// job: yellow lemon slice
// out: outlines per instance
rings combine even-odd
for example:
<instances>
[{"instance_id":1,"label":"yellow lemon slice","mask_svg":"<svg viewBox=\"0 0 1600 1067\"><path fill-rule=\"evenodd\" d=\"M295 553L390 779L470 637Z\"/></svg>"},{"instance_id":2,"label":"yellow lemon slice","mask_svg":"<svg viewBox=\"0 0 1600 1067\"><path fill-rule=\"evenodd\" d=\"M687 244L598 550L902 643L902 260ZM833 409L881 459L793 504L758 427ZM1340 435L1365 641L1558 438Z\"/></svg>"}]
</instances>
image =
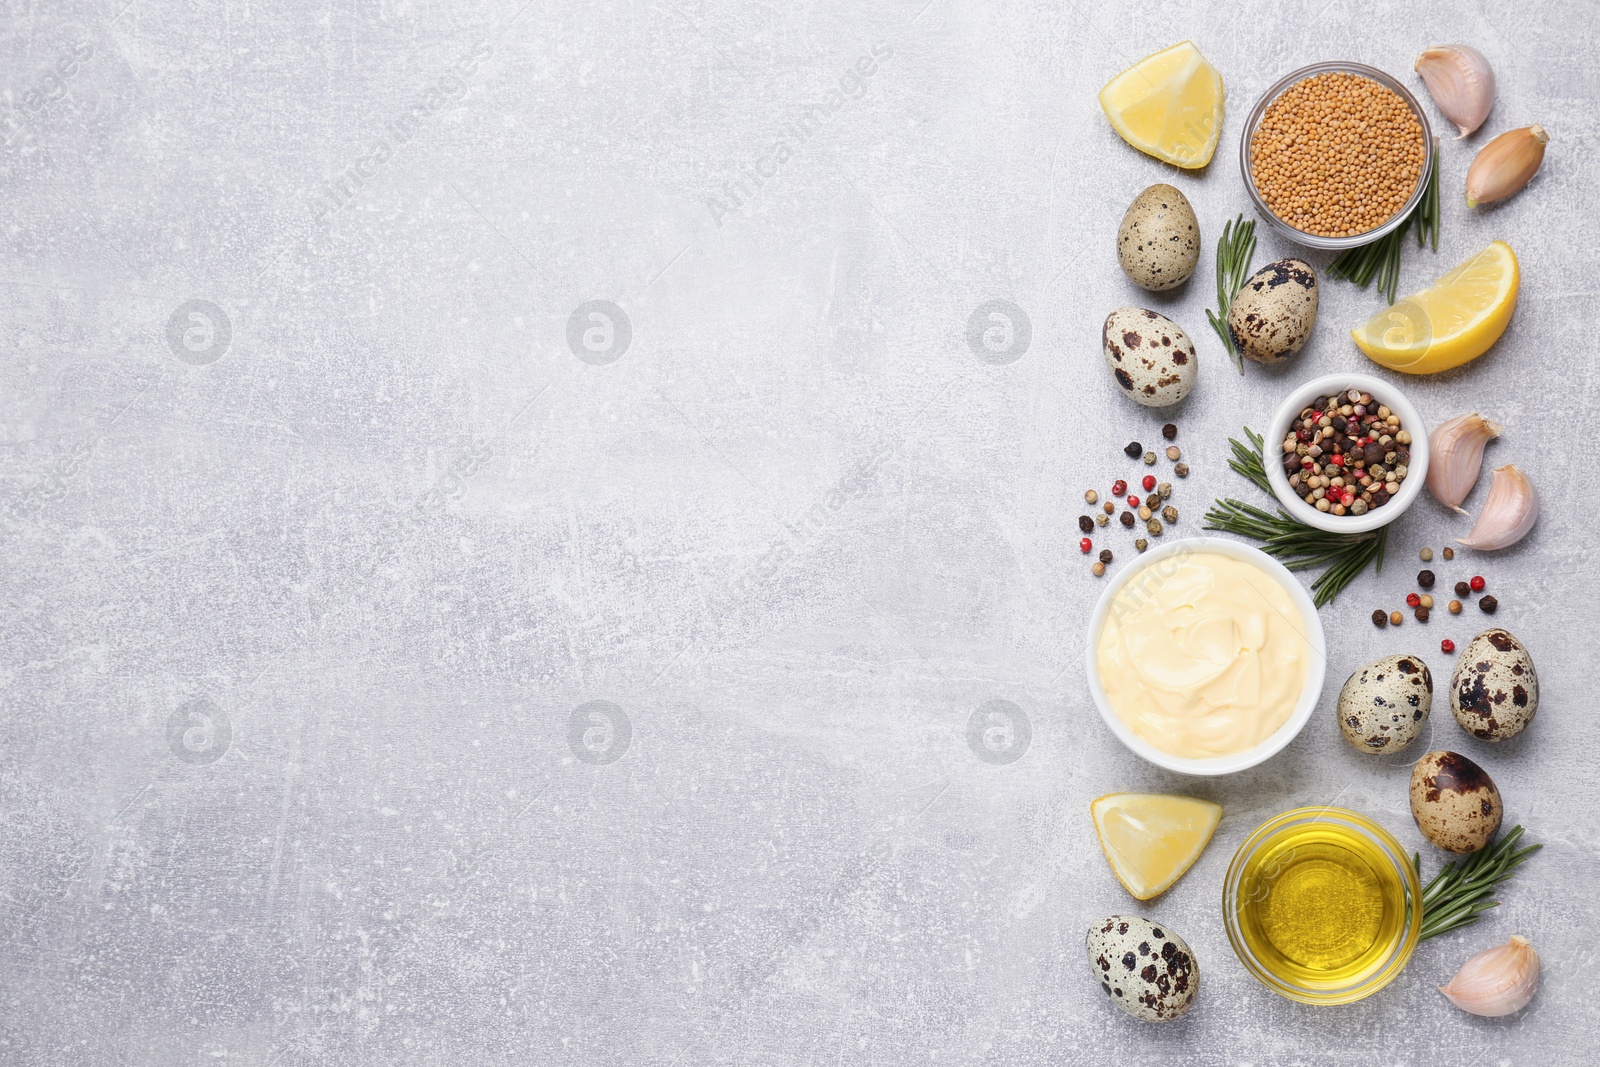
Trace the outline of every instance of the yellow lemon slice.
<instances>
[{"instance_id":1,"label":"yellow lemon slice","mask_svg":"<svg viewBox=\"0 0 1600 1067\"><path fill-rule=\"evenodd\" d=\"M1118 134L1132 146L1152 156L1182 168L1198 169L1210 162L1221 135L1225 91L1222 78L1189 40L1151 55L1113 78L1099 93L1099 103Z\"/></svg>"},{"instance_id":2,"label":"yellow lemon slice","mask_svg":"<svg viewBox=\"0 0 1600 1067\"><path fill-rule=\"evenodd\" d=\"M1187 797L1153 794L1113 793L1092 801L1091 812L1102 848L1116 876L1136 899L1148 900L1164 892L1184 874L1204 850L1220 820L1223 809L1215 803Z\"/></svg>"},{"instance_id":3,"label":"yellow lemon slice","mask_svg":"<svg viewBox=\"0 0 1600 1067\"><path fill-rule=\"evenodd\" d=\"M1456 367L1482 355L1502 336L1512 317L1520 285L1519 265L1512 248L1503 241L1495 241L1481 252L1439 278L1432 287L1403 298L1350 332L1357 346L1373 361L1392 370L1413 374L1430 374Z\"/></svg>"}]
</instances>

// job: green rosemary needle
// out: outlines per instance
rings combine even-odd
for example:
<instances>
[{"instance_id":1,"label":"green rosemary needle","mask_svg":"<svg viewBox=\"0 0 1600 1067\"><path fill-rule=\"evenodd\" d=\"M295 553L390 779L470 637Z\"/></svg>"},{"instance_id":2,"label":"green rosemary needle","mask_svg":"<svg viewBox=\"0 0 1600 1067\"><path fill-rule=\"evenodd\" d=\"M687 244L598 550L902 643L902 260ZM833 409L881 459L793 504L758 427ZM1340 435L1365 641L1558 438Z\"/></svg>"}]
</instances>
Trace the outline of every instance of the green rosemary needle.
<instances>
[{"instance_id":1,"label":"green rosemary needle","mask_svg":"<svg viewBox=\"0 0 1600 1067\"><path fill-rule=\"evenodd\" d=\"M1217 247L1216 264L1218 311L1207 310L1208 319L1240 374L1244 373L1243 360L1233 342L1227 321L1232 301L1249 277L1250 262L1255 247L1254 220L1246 221L1242 214L1225 226Z\"/></svg>"},{"instance_id":2,"label":"green rosemary needle","mask_svg":"<svg viewBox=\"0 0 1600 1067\"><path fill-rule=\"evenodd\" d=\"M1433 158L1423 195L1414 209L1397 229L1374 242L1346 250L1338 256L1328 268L1330 274L1350 281L1364 289L1376 279L1379 291L1384 293L1391 305L1395 302L1398 285L1402 249L1407 229L1414 229L1418 245L1429 245L1437 252L1441 211L1439 187L1439 142L1435 137Z\"/></svg>"},{"instance_id":3,"label":"green rosemary needle","mask_svg":"<svg viewBox=\"0 0 1600 1067\"><path fill-rule=\"evenodd\" d=\"M1515 847L1524 832L1520 824L1504 835L1497 843L1467 858L1447 864L1424 889L1422 902L1423 920L1420 940L1425 940L1475 923L1480 913L1500 904L1491 894L1494 887L1512 877L1520 864L1542 845L1535 844L1519 849ZM1421 856L1414 853L1413 863L1421 877Z\"/></svg>"},{"instance_id":4,"label":"green rosemary needle","mask_svg":"<svg viewBox=\"0 0 1600 1067\"><path fill-rule=\"evenodd\" d=\"M1322 531L1299 522L1280 509L1272 512L1230 498L1216 501L1204 517L1206 529L1232 533L1261 542L1261 549L1281 561L1288 570L1296 571L1321 566L1327 567L1312 584L1313 602L1319 608L1333 601L1346 586L1371 563L1381 572L1386 542L1387 526L1371 532L1345 534ZM1262 450L1263 438L1245 426L1248 445L1230 438L1233 454L1229 461L1230 468L1269 495L1273 494L1265 470Z\"/></svg>"}]
</instances>

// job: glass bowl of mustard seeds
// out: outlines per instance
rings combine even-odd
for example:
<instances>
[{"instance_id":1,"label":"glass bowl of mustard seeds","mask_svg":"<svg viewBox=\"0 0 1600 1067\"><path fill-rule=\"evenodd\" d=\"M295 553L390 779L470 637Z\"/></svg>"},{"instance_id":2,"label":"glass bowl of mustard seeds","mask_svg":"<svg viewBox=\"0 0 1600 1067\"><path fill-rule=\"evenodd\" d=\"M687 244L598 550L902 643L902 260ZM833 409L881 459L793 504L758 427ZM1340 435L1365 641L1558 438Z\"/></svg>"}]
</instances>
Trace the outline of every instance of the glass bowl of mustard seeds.
<instances>
[{"instance_id":1,"label":"glass bowl of mustard seeds","mask_svg":"<svg viewBox=\"0 0 1600 1067\"><path fill-rule=\"evenodd\" d=\"M1424 195L1435 152L1429 121L1418 101L1402 83L1380 69L1353 62L1325 62L1294 70L1268 89L1250 112L1241 138L1240 163L1245 185L1258 213L1283 235L1308 247L1337 251L1373 242L1401 226Z\"/></svg>"}]
</instances>

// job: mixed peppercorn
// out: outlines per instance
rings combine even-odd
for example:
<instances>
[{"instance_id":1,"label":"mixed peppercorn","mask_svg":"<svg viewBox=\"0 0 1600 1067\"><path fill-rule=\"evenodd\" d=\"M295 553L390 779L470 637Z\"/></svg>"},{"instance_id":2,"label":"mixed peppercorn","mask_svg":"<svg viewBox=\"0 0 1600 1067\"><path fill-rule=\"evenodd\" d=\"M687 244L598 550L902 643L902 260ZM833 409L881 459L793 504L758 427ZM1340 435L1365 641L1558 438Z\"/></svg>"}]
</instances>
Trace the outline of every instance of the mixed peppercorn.
<instances>
[{"instance_id":1,"label":"mixed peppercorn","mask_svg":"<svg viewBox=\"0 0 1600 1067\"><path fill-rule=\"evenodd\" d=\"M1411 436L1388 406L1375 403L1371 394L1352 389L1345 393L1322 398L1302 410L1282 442L1282 464L1291 488L1310 506L1330 514L1359 516L1387 503L1399 490L1409 471Z\"/></svg>"},{"instance_id":2,"label":"mixed peppercorn","mask_svg":"<svg viewBox=\"0 0 1600 1067\"><path fill-rule=\"evenodd\" d=\"M1468 579L1454 583L1453 590L1457 599L1450 600L1446 606L1450 614L1459 615L1463 609L1462 601L1486 590L1487 582L1483 575L1475 575ZM1428 623L1435 601L1430 593L1412 591L1404 600L1418 622ZM1386 612L1382 609L1375 609L1371 616L1373 624L1380 629L1390 625L1399 626L1405 620L1401 611ZM1431 590L1438 583L1438 576L1430 569L1425 568L1417 573L1416 582L1420 590ZM1478 608L1486 614L1495 614L1499 601L1492 595L1485 595L1478 600ZM1451 638L1441 640L1441 650L1446 653L1454 653L1455 645ZM1432 549L1424 548L1418 554L1423 563L1430 562L1434 556ZM1444 560L1452 560L1455 554L1453 549L1445 548L1442 553Z\"/></svg>"},{"instance_id":3,"label":"mixed peppercorn","mask_svg":"<svg viewBox=\"0 0 1600 1067\"><path fill-rule=\"evenodd\" d=\"M1136 484L1144 495L1129 492L1129 481L1119 478L1111 485L1109 498L1103 501L1097 489L1089 489L1084 492L1084 500L1091 508L1098 504L1100 508L1078 517L1079 531L1091 535L1097 527L1106 528L1114 515L1122 526L1131 530L1141 524L1144 532L1152 536L1162 536L1166 526L1178 522L1179 509L1167 502L1172 494L1172 483L1160 481L1154 473L1141 475ZM1160 459L1156 452L1147 450L1142 443L1133 440L1122 449L1126 456L1152 466ZM1190 469L1186 463L1178 462L1182 452L1175 444L1165 449L1167 458L1175 463L1173 473L1180 478L1187 477ZM1103 549L1091 567L1092 574L1102 577L1113 558L1111 550ZM1168 441L1175 440L1178 432L1177 424L1169 423L1162 427L1162 437ZM1093 538L1086 536L1079 541L1080 550L1084 555L1093 552ZM1133 542L1139 553L1148 550L1148 540L1143 536ZM1124 507L1119 514L1119 501Z\"/></svg>"}]
</instances>

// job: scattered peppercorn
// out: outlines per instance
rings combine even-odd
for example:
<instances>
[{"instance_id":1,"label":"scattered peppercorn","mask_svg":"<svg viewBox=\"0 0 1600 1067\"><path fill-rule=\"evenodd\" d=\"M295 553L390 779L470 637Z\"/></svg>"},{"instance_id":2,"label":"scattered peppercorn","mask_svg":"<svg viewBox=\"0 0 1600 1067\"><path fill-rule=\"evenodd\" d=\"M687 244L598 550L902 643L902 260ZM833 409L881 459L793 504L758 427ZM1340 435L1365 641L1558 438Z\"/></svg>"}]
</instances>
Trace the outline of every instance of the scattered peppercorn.
<instances>
[{"instance_id":1,"label":"scattered peppercorn","mask_svg":"<svg viewBox=\"0 0 1600 1067\"><path fill-rule=\"evenodd\" d=\"M1083 533L1088 533L1092 532L1094 524L1092 519L1087 515L1079 516L1078 523L1079 528Z\"/></svg>"},{"instance_id":2,"label":"scattered peppercorn","mask_svg":"<svg viewBox=\"0 0 1600 1067\"><path fill-rule=\"evenodd\" d=\"M1162 536L1164 529L1159 519L1152 518L1146 522L1146 530L1153 536Z\"/></svg>"},{"instance_id":3,"label":"scattered peppercorn","mask_svg":"<svg viewBox=\"0 0 1600 1067\"><path fill-rule=\"evenodd\" d=\"M1138 508L1142 502L1137 495L1128 495L1126 502L1130 508Z\"/></svg>"},{"instance_id":4,"label":"scattered peppercorn","mask_svg":"<svg viewBox=\"0 0 1600 1067\"><path fill-rule=\"evenodd\" d=\"M1137 512L1138 516L1141 521L1148 521L1153 517L1153 513L1149 506L1145 505L1141 505Z\"/></svg>"},{"instance_id":5,"label":"scattered peppercorn","mask_svg":"<svg viewBox=\"0 0 1600 1067\"><path fill-rule=\"evenodd\" d=\"M1178 446L1173 445L1166 448L1165 453L1169 461L1178 461L1181 457L1181 451Z\"/></svg>"},{"instance_id":6,"label":"scattered peppercorn","mask_svg":"<svg viewBox=\"0 0 1600 1067\"><path fill-rule=\"evenodd\" d=\"M1087 537L1080 539L1079 545L1081 553L1088 554L1092 548L1092 540Z\"/></svg>"},{"instance_id":7,"label":"scattered peppercorn","mask_svg":"<svg viewBox=\"0 0 1600 1067\"><path fill-rule=\"evenodd\" d=\"M1430 609L1420 606L1414 609L1414 616L1418 622L1427 623L1430 616Z\"/></svg>"},{"instance_id":8,"label":"scattered peppercorn","mask_svg":"<svg viewBox=\"0 0 1600 1067\"><path fill-rule=\"evenodd\" d=\"M1424 569L1419 572L1417 578L1418 585L1425 589L1431 588L1435 585L1436 577L1432 570Z\"/></svg>"},{"instance_id":9,"label":"scattered peppercorn","mask_svg":"<svg viewBox=\"0 0 1600 1067\"><path fill-rule=\"evenodd\" d=\"M1434 554L1432 549L1426 547L1420 550L1419 556L1422 562L1428 562L1432 560Z\"/></svg>"},{"instance_id":10,"label":"scattered peppercorn","mask_svg":"<svg viewBox=\"0 0 1600 1067\"><path fill-rule=\"evenodd\" d=\"M1171 483L1163 482L1158 485L1157 493L1160 499L1165 500L1171 497L1172 488Z\"/></svg>"},{"instance_id":11,"label":"scattered peppercorn","mask_svg":"<svg viewBox=\"0 0 1600 1067\"><path fill-rule=\"evenodd\" d=\"M1108 516L1114 514L1116 510L1116 504L1112 501L1107 501L1102 506L1103 513Z\"/></svg>"},{"instance_id":12,"label":"scattered peppercorn","mask_svg":"<svg viewBox=\"0 0 1600 1067\"><path fill-rule=\"evenodd\" d=\"M1497 610L1498 606L1498 601L1493 595L1489 595L1482 598L1479 602L1479 608L1485 613L1493 615Z\"/></svg>"},{"instance_id":13,"label":"scattered peppercorn","mask_svg":"<svg viewBox=\"0 0 1600 1067\"><path fill-rule=\"evenodd\" d=\"M1434 600L1432 596L1424 594L1420 597L1421 606L1431 610L1434 606Z\"/></svg>"},{"instance_id":14,"label":"scattered peppercorn","mask_svg":"<svg viewBox=\"0 0 1600 1067\"><path fill-rule=\"evenodd\" d=\"M1174 506L1168 505L1162 509L1161 516L1167 523L1175 523L1178 518L1178 511Z\"/></svg>"},{"instance_id":15,"label":"scattered peppercorn","mask_svg":"<svg viewBox=\"0 0 1600 1067\"><path fill-rule=\"evenodd\" d=\"M1143 461L1146 465L1154 465L1157 460L1157 456L1154 451L1144 452Z\"/></svg>"},{"instance_id":16,"label":"scattered peppercorn","mask_svg":"<svg viewBox=\"0 0 1600 1067\"><path fill-rule=\"evenodd\" d=\"M1144 448L1141 443L1134 441L1126 445L1124 449L1125 454L1131 458L1138 458L1144 453Z\"/></svg>"},{"instance_id":17,"label":"scattered peppercorn","mask_svg":"<svg viewBox=\"0 0 1600 1067\"><path fill-rule=\"evenodd\" d=\"M1097 491L1093 489L1090 489L1085 492L1084 497L1086 503L1092 505L1097 503L1099 498Z\"/></svg>"},{"instance_id":18,"label":"scattered peppercorn","mask_svg":"<svg viewBox=\"0 0 1600 1067\"><path fill-rule=\"evenodd\" d=\"M1453 559L1455 555L1455 550L1451 547L1445 547L1442 553L1444 559L1448 561Z\"/></svg>"},{"instance_id":19,"label":"scattered peppercorn","mask_svg":"<svg viewBox=\"0 0 1600 1067\"><path fill-rule=\"evenodd\" d=\"M1109 549L1102 549L1098 555L1098 558L1101 563L1110 564L1113 560L1113 552Z\"/></svg>"},{"instance_id":20,"label":"scattered peppercorn","mask_svg":"<svg viewBox=\"0 0 1600 1067\"><path fill-rule=\"evenodd\" d=\"M1114 497L1121 497L1127 492L1127 484L1125 480L1118 479L1114 481L1111 492Z\"/></svg>"},{"instance_id":21,"label":"scattered peppercorn","mask_svg":"<svg viewBox=\"0 0 1600 1067\"><path fill-rule=\"evenodd\" d=\"M1403 623L1403 616L1401 612L1397 611L1391 612L1389 617L1391 625L1398 626Z\"/></svg>"},{"instance_id":22,"label":"scattered peppercorn","mask_svg":"<svg viewBox=\"0 0 1600 1067\"><path fill-rule=\"evenodd\" d=\"M1169 440L1173 440L1177 437L1178 429L1174 423L1166 423L1162 429L1162 434L1165 439Z\"/></svg>"},{"instance_id":23,"label":"scattered peppercorn","mask_svg":"<svg viewBox=\"0 0 1600 1067\"><path fill-rule=\"evenodd\" d=\"M1147 493L1155 489L1157 485L1157 479L1152 475L1147 475L1143 477L1141 484L1143 488Z\"/></svg>"},{"instance_id":24,"label":"scattered peppercorn","mask_svg":"<svg viewBox=\"0 0 1600 1067\"><path fill-rule=\"evenodd\" d=\"M1105 527L1109 524L1110 516L1104 512L1100 512L1095 515L1096 524L1101 527Z\"/></svg>"},{"instance_id":25,"label":"scattered peppercorn","mask_svg":"<svg viewBox=\"0 0 1600 1067\"><path fill-rule=\"evenodd\" d=\"M1142 537L1135 540L1135 548L1140 552L1146 551L1148 547L1148 541Z\"/></svg>"},{"instance_id":26,"label":"scattered peppercorn","mask_svg":"<svg viewBox=\"0 0 1600 1067\"><path fill-rule=\"evenodd\" d=\"M1405 599L1407 606L1415 608L1421 604L1421 599L1419 594L1413 592L1408 594Z\"/></svg>"},{"instance_id":27,"label":"scattered peppercorn","mask_svg":"<svg viewBox=\"0 0 1600 1067\"><path fill-rule=\"evenodd\" d=\"M1188 476L1189 472L1189 466L1185 463L1179 462L1174 468L1174 472L1178 478L1184 478Z\"/></svg>"},{"instance_id":28,"label":"scattered peppercorn","mask_svg":"<svg viewBox=\"0 0 1600 1067\"><path fill-rule=\"evenodd\" d=\"M1471 587L1467 581L1458 581L1454 587L1455 594L1459 597L1467 597L1471 591Z\"/></svg>"},{"instance_id":29,"label":"scattered peppercorn","mask_svg":"<svg viewBox=\"0 0 1600 1067\"><path fill-rule=\"evenodd\" d=\"M1441 641L1441 651L1447 654L1454 653L1455 649L1455 643L1450 639L1446 638Z\"/></svg>"},{"instance_id":30,"label":"scattered peppercorn","mask_svg":"<svg viewBox=\"0 0 1600 1067\"><path fill-rule=\"evenodd\" d=\"M1119 520L1124 527L1130 528L1134 525L1135 519L1133 512L1129 511L1125 511L1120 514Z\"/></svg>"},{"instance_id":31,"label":"scattered peppercorn","mask_svg":"<svg viewBox=\"0 0 1600 1067\"><path fill-rule=\"evenodd\" d=\"M1476 592L1480 592L1484 590L1486 586L1486 580L1480 575L1475 575L1470 580L1469 584L1472 591Z\"/></svg>"},{"instance_id":32,"label":"scattered peppercorn","mask_svg":"<svg viewBox=\"0 0 1600 1067\"><path fill-rule=\"evenodd\" d=\"M1452 599L1447 606L1447 608L1451 614L1458 614L1462 611L1463 606L1460 600Z\"/></svg>"},{"instance_id":33,"label":"scattered peppercorn","mask_svg":"<svg viewBox=\"0 0 1600 1067\"><path fill-rule=\"evenodd\" d=\"M1091 570L1096 577L1103 576L1106 571L1106 564L1097 561L1092 565Z\"/></svg>"},{"instance_id":34,"label":"scattered peppercorn","mask_svg":"<svg viewBox=\"0 0 1600 1067\"><path fill-rule=\"evenodd\" d=\"M1388 623L1388 615L1381 609L1377 609L1373 611L1371 618L1374 625L1380 629L1386 627Z\"/></svg>"}]
</instances>

